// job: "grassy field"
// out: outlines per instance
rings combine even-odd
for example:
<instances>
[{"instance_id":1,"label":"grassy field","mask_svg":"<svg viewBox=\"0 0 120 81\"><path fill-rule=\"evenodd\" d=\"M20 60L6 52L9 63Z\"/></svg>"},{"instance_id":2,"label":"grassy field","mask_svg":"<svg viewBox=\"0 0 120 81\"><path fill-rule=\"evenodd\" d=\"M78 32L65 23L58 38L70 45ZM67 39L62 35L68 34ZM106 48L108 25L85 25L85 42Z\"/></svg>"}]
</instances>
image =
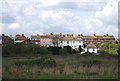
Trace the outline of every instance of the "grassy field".
<instances>
[{"instance_id":1,"label":"grassy field","mask_svg":"<svg viewBox=\"0 0 120 81\"><path fill-rule=\"evenodd\" d=\"M36 64L33 65L31 64L16 65L14 64L17 62L23 62L25 61L30 62L41 59L41 58L45 56L33 57L4 57L2 63L3 61L2 72L3 70L3 75L2 77L6 79L118 79L118 56L110 55L82 55L77 54L73 55L49 55L49 57L53 58L56 62L57 66L50 68L52 67L47 67L41 68L40 65Z\"/></svg>"}]
</instances>

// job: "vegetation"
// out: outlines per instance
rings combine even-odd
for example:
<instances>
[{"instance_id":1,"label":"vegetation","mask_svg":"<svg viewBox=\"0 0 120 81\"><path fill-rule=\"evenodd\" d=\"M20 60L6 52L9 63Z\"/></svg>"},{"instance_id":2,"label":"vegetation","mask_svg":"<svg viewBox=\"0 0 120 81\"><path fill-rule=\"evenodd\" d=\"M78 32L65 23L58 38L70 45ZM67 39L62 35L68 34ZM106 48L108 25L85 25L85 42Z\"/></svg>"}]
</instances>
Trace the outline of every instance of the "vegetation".
<instances>
[{"instance_id":1,"label":"vegetation","mask_svg":"<svg viewBox=\"0 0 120 81\"><path fill-rule=\"evenodd\" d=\"M55 60L51 58L46 57L44 58L39 59L28 61L20 61L13 63L17 66L24 65L37 65L42 67L40 68L47 67L55 67L56 65L56 64Z\"/></svg>"},{"instance_id":2,"label":"vegetation","mask_svg":"<svg viewBox=\"0 0 120 81\"><path fill-rule=\"evenodd\" d=\"M103 54L107 54L118 55L119 54L118 51L118 46L120 45L116 44L106 43L107 44L103 43L101 44L100 45L99 43L98 48L100 48L100 53Z\"/></svg>"},{"instance_id":3,"label":"vegetation","mask_svg":"<svg viewBox=\"0 0 120 81\"><path fill-rule=\"evenodd\" d=\"M43 56L39 57L31 57L27 58L23 57L13 57L15 58L9 57L3 58L3 69L2 67L3 73L3 78L10 79L73 79L93 79L97 78L102 79L118 79L118 63L117 56L113 57L113 56L108 57L93 55L88 56L73 54L69 54L71 55L62 56L64 55L52 55L48 57ZM51 68L51 65L52 65L56 64L54 65L57 65ZM44 67L41 68L41 65L44 65ZM48 65L49 64L50 64L50 66ZM50 59L51 57L51 61ZM45 65L43 64L45 63ZM50 63L54 63L52 64Z\"/></svg>"}]
</instances>

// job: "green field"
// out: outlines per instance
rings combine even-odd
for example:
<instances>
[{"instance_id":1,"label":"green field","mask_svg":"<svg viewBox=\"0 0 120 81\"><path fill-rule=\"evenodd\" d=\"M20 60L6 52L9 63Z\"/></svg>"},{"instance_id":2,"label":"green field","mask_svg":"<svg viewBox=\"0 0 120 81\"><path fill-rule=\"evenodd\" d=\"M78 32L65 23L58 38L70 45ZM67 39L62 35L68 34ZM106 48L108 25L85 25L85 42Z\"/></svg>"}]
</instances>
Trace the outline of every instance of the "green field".
<instances>
[{"instance_id":1,"label":"green field","mask_svg":"<svg viewBox=\"0 0 120 81\"><path fill-rule=\"evenodd\" d=\"M41 68L41 65L36 63L34 65L33 63L37 61L35 60L39 60L43 57L45 57L45 56L33 57L4 57L3 60L3 64L2 68L3 72L3 76L1 76L5 79L118 79L118 56L114 55L84 55L74 54L72 55L50 55L48 56L52 58L56 61L56 65L58 66L52 67L45 67ZM15 65L15 63L21 63L21 65ZM25 64L26 62L28 64ZM24 64L22 64L23 62Z\"/></svg>"}]
</instances>

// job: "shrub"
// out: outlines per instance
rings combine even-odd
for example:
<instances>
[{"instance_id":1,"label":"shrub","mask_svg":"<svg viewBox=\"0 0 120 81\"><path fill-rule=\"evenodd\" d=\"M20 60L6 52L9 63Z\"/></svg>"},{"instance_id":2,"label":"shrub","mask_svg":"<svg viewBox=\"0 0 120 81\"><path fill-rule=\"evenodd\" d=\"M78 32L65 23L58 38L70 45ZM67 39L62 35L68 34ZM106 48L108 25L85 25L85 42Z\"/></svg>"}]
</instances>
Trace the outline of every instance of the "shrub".
<instances>
[{"instance_id":1,"label":"shrub","mask_svg":"<svg viewBox=\"0 0 120 81\"><path fill-rule=\"evenodd\" d=\"M15 62L15 65L19 66L24 65L38 65L42 67L42 68L45 67L55 67L56 65L56 63L54 59L49 57L45 57L47 58L36 59L38 60L25 61L21 61Z\"/></svg>"},{"instance_id":2,"label":"shrub","mask_svg":"<svg viewBox=\"0 0 120 81\"><path fill-rule=\"evenodd\" d=\"M59 52L61 48L62 47L54 47L50 46L52 47L48 47L48 50L52 52L52 54L59 54Z\"/></svg>"},{"instance_id":3,"label":"shrub","mask_svg":"<svg viewBox=\"0 0 120 81\"><path fill-rule=\"evenodd\" d=\"M60 49L59 54L67 54L67 52L65 48L61 48L63 49Z\"/></svg>"},{"instance_id":4,"label":"shrub","mask_svg":"<svg viewBox=\"0 0 120 81\"><path fill-rule=\"evenodd\" d=\"M120 56L120 46L118 46L118 50L117 51Z\"/></svg>"},{"instance_id":5,"label":"shrub","mask_svg":"<svg viewBox=\"0 0 120 81\"><path fill-rule=\"evenodd\" d=\"M71 54L72 50L73 49L69 46L64 46L64 48L68 54Z\"/></svg>"}]
</instances>

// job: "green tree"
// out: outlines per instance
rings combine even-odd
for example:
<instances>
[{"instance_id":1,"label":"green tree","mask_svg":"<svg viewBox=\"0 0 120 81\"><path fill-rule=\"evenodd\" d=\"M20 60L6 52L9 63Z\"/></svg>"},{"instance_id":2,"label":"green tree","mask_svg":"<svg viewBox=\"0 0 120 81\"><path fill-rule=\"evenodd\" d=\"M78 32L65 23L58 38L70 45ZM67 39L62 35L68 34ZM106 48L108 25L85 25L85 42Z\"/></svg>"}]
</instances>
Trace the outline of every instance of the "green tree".
<instances>
[{"instance_id":1,"label":"green tree","mask_svg":"<svg viewBox=\"0 0 120 81\"><path fill-rule=\"evenodd\" d=\"M79 51L81 54L82 51L81 44L79 47Z\"/></svg>"},{"instance_id":2,"label":"green tree","mask_svg":"<svg viewBox=\"0 0 120 81\"><path fill-rule=\"evenodd\" d=\"M70 54L71 54L72 50L73 49L69 46L66 46L64 47L67 53Z\"/></svg>"},{"instance_id":3,"label":"green tree","mask_svg":"<svg viewBox=\"0 0 120 81\"><path fill-rule=\"evenodd\" d=\"M118 51L118 55L120 55L120 44L118 47L117 53Z\"/></svg>"}]
</instances>

